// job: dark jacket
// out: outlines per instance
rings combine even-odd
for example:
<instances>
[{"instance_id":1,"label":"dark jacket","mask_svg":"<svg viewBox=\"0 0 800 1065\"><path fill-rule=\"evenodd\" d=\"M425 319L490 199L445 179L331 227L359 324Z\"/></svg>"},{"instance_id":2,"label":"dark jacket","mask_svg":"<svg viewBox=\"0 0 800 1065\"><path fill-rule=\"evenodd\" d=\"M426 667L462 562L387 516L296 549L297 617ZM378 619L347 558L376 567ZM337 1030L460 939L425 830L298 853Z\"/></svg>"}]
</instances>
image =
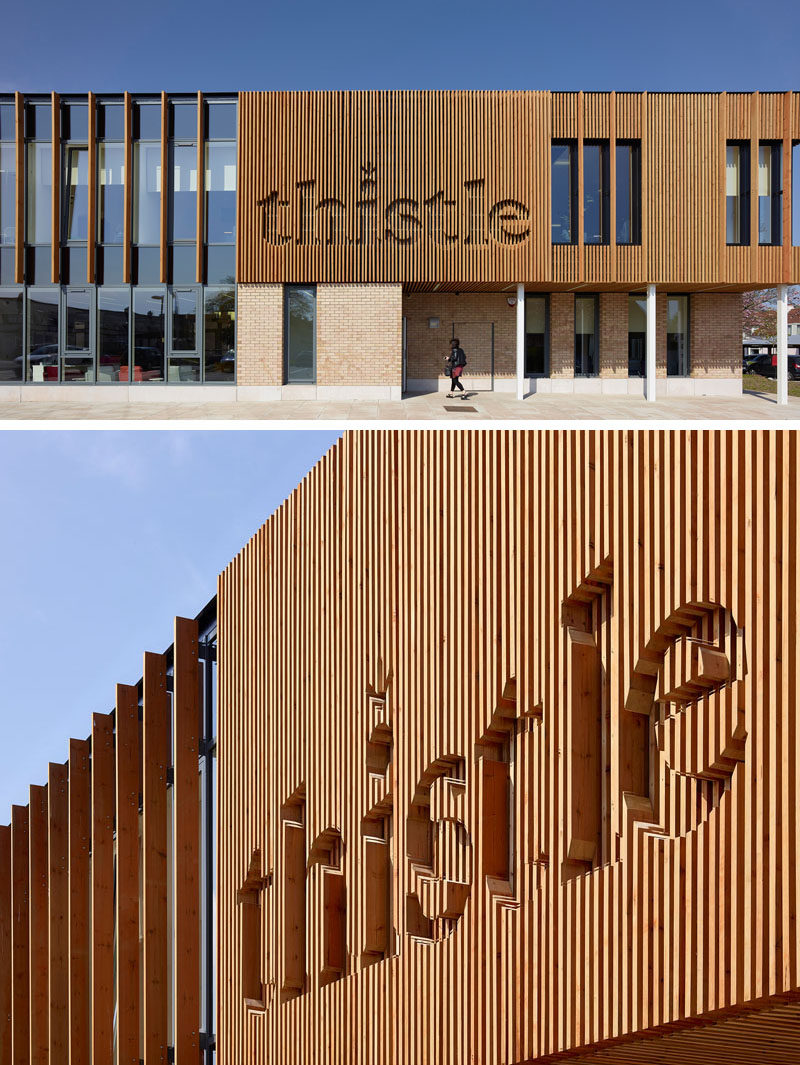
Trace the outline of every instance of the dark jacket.
<instances>
[{"instance_id":1,"label":"dark jacket","mask_svg":"<svg viewBox=\"0 0 800 1065\"><path fill-rule=\"evenodd\" d=\"M459 347L452 350L450 356L450 361L452 366L464 367L467 363L466 357L464 351Z\"/></svg>"}]
</instances>

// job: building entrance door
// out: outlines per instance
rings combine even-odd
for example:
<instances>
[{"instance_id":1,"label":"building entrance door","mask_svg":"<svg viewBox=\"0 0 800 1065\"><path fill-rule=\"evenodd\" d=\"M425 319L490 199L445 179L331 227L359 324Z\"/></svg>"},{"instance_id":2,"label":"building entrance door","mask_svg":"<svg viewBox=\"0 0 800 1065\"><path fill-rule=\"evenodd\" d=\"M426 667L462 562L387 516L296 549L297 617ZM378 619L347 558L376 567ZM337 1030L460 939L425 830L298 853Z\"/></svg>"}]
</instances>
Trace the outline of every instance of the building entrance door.
<instances>
[{"instance_id":1,"label":"building entrance door","mask_svg":"<svg viewBox=\"0 0 800 1065\"><path fill-rule=\"evenodd\" d=\"M466 356L467 364L464 373L465 388L474 391L492 391L494 383L494 322L453 322L451 337L457 337Z\"/></svg>"}]
</instances>

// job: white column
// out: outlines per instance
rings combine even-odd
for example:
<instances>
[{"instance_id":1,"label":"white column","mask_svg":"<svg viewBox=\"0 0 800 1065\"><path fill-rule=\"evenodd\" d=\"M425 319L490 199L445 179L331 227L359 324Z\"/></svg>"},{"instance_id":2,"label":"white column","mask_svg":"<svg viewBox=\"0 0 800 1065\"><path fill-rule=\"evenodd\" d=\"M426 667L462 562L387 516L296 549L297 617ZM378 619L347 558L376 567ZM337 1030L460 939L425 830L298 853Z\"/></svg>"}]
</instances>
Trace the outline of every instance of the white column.
<instances>
[{"instance_id":1,"label":"white column","mask_svg":"<svg viewBox=\"0 0 800 1065\"><path fill-rule=\"evenodd\" d=\"M788 404L788 285L778 285L777 294L777 401L780 404Z\"/></svg>"},{"instance_id":2,"label":"white column","mask_svg":"<svg viewBox=\"0 0 800 1065\"><path fill-rule=\"evenodd\" d=\"M656 397L656 288L655 284L649 284L647 288L646 307L646 344L645 367L645 397L647 401L655 401Z\"/></svg>"},{"instance_id":3,"label":"white column","mask_svg":"<svg viewBox=\"0 0 800 1065\"><path fill-rule=\"evenodd\" d=\"M523 284L517 284L516 321L516 368L517 400L524 399L526 387L525 376L525 290Z\"/></svg>"}]
</instances>

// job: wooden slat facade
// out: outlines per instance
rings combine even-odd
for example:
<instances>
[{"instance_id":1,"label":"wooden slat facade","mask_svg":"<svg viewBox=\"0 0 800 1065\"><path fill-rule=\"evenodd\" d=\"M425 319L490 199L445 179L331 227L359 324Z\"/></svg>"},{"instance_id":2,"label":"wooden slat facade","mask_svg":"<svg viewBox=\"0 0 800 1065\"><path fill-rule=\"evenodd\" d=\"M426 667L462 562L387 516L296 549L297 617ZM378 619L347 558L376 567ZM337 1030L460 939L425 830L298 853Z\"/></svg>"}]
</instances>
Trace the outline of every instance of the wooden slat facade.
<instances>
[{"instance_id":1,"label":"wooden slat facade","mask_svg":"<svg viewBox=\"0 0 800 1065\"><path fill-rule=\"evenodd\" d=\"M91 737L69 741L69 760L49 765L47 785L31 785L29 807L13 806L11 826L0 826L0 1065L135 1065L173 1062L177 1065L202 1065L201 1022L200 743L203 704L197 622L177 617L175 648L168 665L168 655L146 653L141 698L137 685L118 685L115 711L93 715ZM172 812L176 828L173 838L169 826ZM175 684L174 716L170 689ZM177 1000L173 1019L172 990Z\"/></svg>"},{"instance_id":2,"label":"wooden slat facade","mask_svg":"<svg viewBox=\"0 0 800 1065\"><path fill-rule=\"evenodd\" d=\"M800 93L562 93L514 92L244 92L239 95L238 282L392 282L493 287L516 283L562 290L582 286L625 289L650 283L685 289L695 287L741 289L799 281L800 248L792 247L790 145L800 138ZM586 140L640 139L642 154L642 244L615 245L615 186L612 180L610 244L589 246L583 240L582 151L576 152L579 177L575 244L550 245L550 142L555 138ZM760 139L782 140L784 169L782 247L759 247L757 223L750 226L754 239L747 249L725 245L725 143L737 137L752 140L751 208L757 218L757 146Z\"/></svg>"},{"instance_id":3,"label":"wooden slat facade","mask_svg":"<svg viewBox=\"0 0 800 1065\"><path fill-rule=\"evenodd\" d=\"M798 765L798 518L800 441L792 432L373 432L346 433L223 573L219 582L219 1063L507 1065L603 1051L598 1061L796 1061L800 979Z\"/></svg>"}]
</instances>

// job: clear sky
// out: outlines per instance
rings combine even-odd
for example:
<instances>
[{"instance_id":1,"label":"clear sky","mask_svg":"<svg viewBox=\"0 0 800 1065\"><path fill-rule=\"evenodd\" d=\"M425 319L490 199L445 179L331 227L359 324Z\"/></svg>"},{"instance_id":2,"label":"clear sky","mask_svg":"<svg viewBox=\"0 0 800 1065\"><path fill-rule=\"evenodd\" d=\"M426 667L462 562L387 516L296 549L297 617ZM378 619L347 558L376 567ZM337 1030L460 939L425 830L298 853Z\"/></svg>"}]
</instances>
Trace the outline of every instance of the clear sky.
<instances>
[{"instance_id":1,"label":"clear sky","mask_svg":"<svg viewBox=\"0 0 800 1065\"><path fill-rule=\"evenodd\" d=\"M216 592L216 576L341 434L331 431L226 431L0 431L0 724L0 824L9 823L11 803L27 803L29 783L46 783L48 761L66 761L69 737L86 738L91 729L91 714L112 709L115 683L135 683L141 677L143 651L163 652L172 642L175 615L194 617Z\"/></svg>"},{"instance_id":2,"label":"clear sky","mask_svg":"<svg viewBox=\"0 0 800 1065\"><path fill-rule=\"evenodd\" d=\"M140 0L133 5L84 0L70 3L42 0L35 5L5 4L0 22L0 91L166 91L257 89L299 89L512 88L666 90L783 90L797 87L797 0L776 0L762 9L748 0L671 0L667 3L525 0L503 5L474 0L402 0L398 2L307 0L303 3L250 0L171 2Z\"/></svg>"}]
</instances>

